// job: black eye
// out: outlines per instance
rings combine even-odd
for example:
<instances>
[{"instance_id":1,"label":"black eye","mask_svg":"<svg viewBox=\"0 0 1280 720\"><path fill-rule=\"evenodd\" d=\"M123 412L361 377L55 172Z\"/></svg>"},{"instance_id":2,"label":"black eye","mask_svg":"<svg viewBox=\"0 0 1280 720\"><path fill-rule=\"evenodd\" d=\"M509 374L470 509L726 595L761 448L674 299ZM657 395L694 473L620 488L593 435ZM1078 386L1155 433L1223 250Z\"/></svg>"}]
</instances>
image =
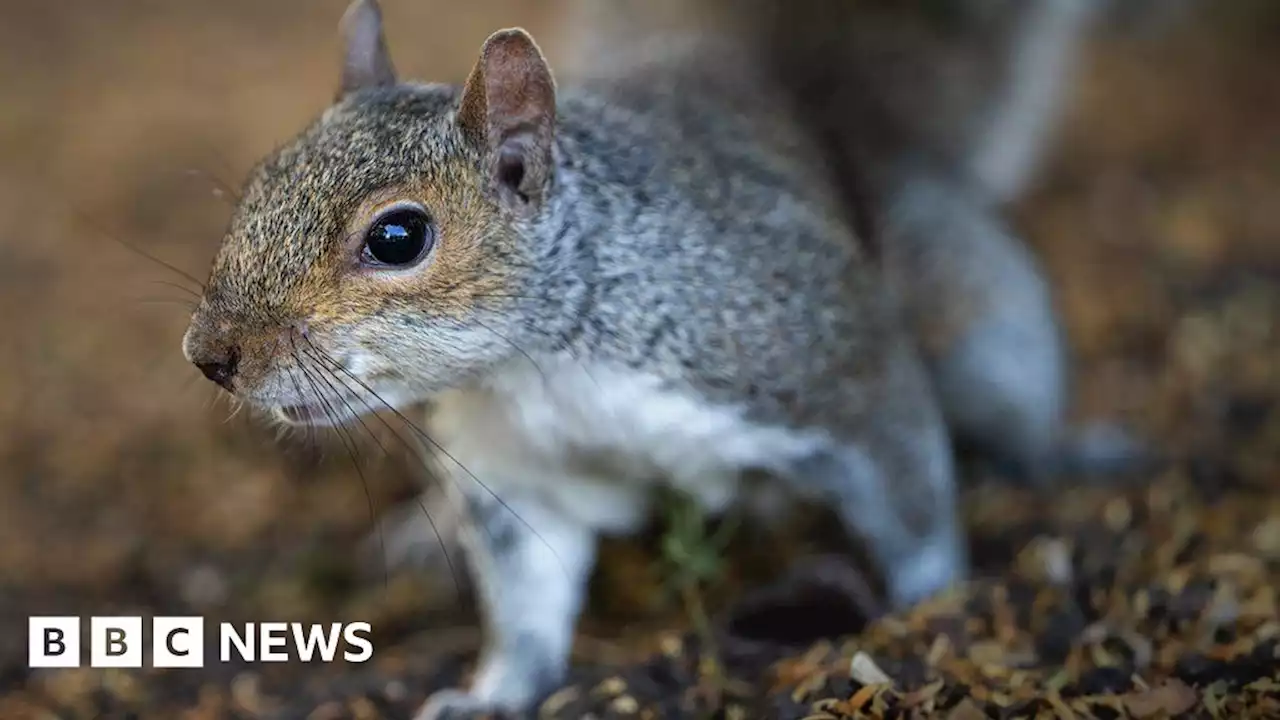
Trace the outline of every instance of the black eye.
<instances>
[{"instance_id":1,"label":"black eye","mask_svg":"<svg viewBox=\"0 0 1280 720\"><path fill-rule=\"evenodd\" d=\"M377 264L393 266L404 266L419 260L430 247L434 239L434 231L429 217L422 210L415 208L403 208L390 211L376 220L366 233L363 255Z\"/></svg>"}]
</instances>

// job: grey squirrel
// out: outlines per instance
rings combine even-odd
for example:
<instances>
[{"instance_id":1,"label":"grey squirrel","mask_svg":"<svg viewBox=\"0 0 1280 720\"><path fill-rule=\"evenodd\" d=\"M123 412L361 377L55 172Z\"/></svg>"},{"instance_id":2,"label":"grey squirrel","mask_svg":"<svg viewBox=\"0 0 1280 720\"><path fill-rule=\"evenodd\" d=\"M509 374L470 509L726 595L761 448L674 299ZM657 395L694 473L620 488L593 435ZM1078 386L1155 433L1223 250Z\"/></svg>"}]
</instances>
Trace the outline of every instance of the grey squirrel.
<instances>
[{"instance_id":1,"label":"grey squirrel","mask_svg":"<svg viewBox=\"0 0 1280 720\"><path fill-rule=\"evenodd\" d=\"M633 532L650 516L652 490L662 484L689 493L711 514L756 497L758 474L773 491L826 504L873 554L893 607L905 607L966 576L967 556L958 518L951 439L966 437L1024 477L1043 476L1068 445L1064 348L1049 291L1031 256L997 219L999 205L1017 193L1050 126L1072 53L1094 4L1088 0L974 1L972 22L993 23L1001 42L981 43L985 90L953 106L945 93L949 78L911 48L947 46L945 35L881 32L845 17L848 5L817 2L793 13L776 0L685 3L721 32L655 33L656 44L621 42L636 26L611 39L606 22L583 34L616 44L618 63L600 61L579 83L558 85L534 38L517 28L491 34L464 86L404 83L395 76L375 0L356 0L342 20L345 50L337 99L312 125L260 163L246 185L182 345L185 356L225 390L289 425L335 425L386 407L413 419L448 473L441 486L465 511L458 529L485 618L487 645L470 689L437 691L418 716L423 720L461 711L524 710L563 678L599 534Z\"/></svg>"}]
</instances>

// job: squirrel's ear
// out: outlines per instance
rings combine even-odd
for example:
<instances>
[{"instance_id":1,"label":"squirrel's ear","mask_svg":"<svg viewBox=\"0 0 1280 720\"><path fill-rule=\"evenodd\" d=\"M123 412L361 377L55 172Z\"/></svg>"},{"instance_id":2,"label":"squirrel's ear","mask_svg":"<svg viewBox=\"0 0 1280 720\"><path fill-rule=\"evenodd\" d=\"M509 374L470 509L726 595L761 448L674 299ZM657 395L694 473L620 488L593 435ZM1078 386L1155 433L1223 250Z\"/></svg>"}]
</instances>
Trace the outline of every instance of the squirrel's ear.
<instances>
[{"instance_id":1,"label":"squirrel's ear","mask_svg":"<svg viewBox=\"0 0 1280 720\"><path fill-rule=\"evenodd\" d=\"M383 33L381 10L376 0L354 0L343 16L340 26L344 48L344 53L339 98L363 88L394 85L397 81Z\"/></svg>"},{"instance_id":2,"label":"squirrel's ear","mask_svg":"<svg viewBox=\"0 0 1280 720\"><path fill-rule=\"evenodd\" d=\"M556 116L554 79L542 53L530 34L519 28L498 31L487 39L464 88L457 119L464 133L487 151L492 184L502 200L517 209L536 207L541 200L553 170L552 150Z\"/></svg>"}]
</instances>

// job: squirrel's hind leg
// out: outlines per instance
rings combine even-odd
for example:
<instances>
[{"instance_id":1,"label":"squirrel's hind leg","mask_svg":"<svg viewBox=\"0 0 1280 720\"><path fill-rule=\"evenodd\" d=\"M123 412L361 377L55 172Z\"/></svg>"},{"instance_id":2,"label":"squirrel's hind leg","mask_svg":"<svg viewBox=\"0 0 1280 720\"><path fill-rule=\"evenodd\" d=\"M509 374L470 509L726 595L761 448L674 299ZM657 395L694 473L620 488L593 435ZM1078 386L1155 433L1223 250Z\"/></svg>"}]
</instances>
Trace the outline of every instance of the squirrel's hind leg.
<instances>
[{"instance_id":1,"label":"squirrel's hind leg","mask_svg":"<svg viewBox=\"0 0 1280 720\"><path fill-rule=\"evenodd\" d=\"M940 413L936 408L925 376L916 359L904 350L891 360L889 376L872 391L871 408L855 423L851 435L795 463L786 475L801 492L833 507L850 535L862 541L880 573L892 608L901 609L928 597L965 578L968 570L968 553L959 518L951 448ZM847 407L860 405L866 397L838 404Z\"/></svg>"}]
</instances>

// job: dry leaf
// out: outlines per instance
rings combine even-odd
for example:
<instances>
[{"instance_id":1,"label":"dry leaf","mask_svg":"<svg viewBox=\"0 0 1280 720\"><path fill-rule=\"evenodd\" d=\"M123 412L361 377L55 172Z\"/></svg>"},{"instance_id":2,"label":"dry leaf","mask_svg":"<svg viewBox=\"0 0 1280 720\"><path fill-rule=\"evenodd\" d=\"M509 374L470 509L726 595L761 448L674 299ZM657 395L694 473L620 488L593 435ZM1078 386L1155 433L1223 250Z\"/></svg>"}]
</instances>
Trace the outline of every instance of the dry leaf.
<instances>
[{"instance_id":1,"label":"dry leaf","mask_svg":"<svg viewBox=\"0 0 1280 720\"><path fill-rule=\"evenodd\" d=\"M861 710L880 690L880 687L876 685L864 685L849 699L848 704L851 709L855 711Z\"/></svg>"},{"instance_id":2,"label":"dry leaf","mask_svg":"<svg viewBox=\"0 0 1280 720\"><path fill-rule=\"evenodd\" d=\"M1053 691L1046 696L1049 703L1058 719L1059 720L1077 720L1078 716L1063 700L1059 692Z\"/></svg>"},{"instance_id":3,"label":"dry leaf","mask_svg":"<svg viewBox=\"0 0 1280 720\"><path fill-rule=\"evenodd\" d=\"M905 709L910 709L929 701L936 697L942 690L945 686L945 681L941 680L937 680L925 686L910 692L903 696L899 704Z\"/></svg>"},{"instance_id":4,"label":"dry leaf","mask_svg":"<svg viewBox=\"0 0 1280 720\"><path fill-rule=\"evenodd\" d=\"M988 720L987 714L970 699L967 698L963 700L948 713L947 720Z\"/></svg>"},{"instance_id":5,"label":"dry leaf","mask_svg":"<svg viewBox=\"0 0 1280 720\"><path fill-rule=\"evenodd\" d=\"M1147 691L1124 696L1124 704L1129 713L1139 718L1153 717L1163 715L1177 715L1191 709L1197 704L1199 697L1195 691L1184 683L1175 680Z\"/></svg>"}]
</instances>

